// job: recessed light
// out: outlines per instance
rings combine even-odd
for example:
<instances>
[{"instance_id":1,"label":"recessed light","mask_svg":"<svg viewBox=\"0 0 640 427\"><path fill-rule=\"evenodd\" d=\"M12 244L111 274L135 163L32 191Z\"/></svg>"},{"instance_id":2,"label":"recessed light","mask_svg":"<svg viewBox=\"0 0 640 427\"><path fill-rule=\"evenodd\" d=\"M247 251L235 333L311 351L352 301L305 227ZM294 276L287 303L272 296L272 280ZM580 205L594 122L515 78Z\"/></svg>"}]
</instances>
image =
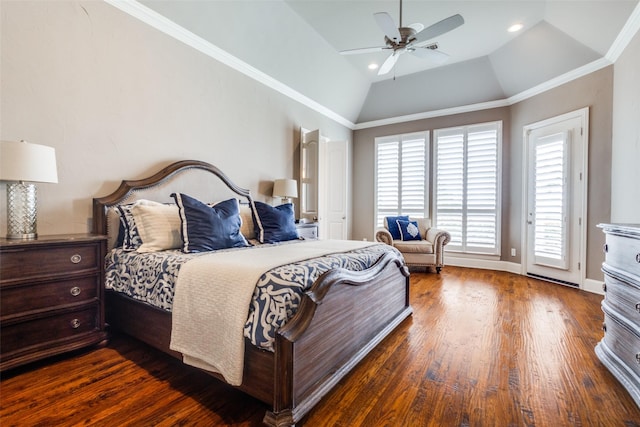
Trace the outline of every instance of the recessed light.
<instances>
[{"instance_id":1,"label":"recessed light","mask_svg":"<svg viewBox=\"0 0 640 427\"><path fill-rule=\"evenodd\" d=\"M372 63L368 65L368 67L370 70L374 70L378 68L379 67L378 64L374 63Z\"/></svg>"},{"instance_id":2,"label":"recessed light","mask_svg":"<svg viewBox=\"0 0 640 427\"><path fill-rule=\"evenodd\" d=\"M508 28L508 32L516 32L522 29L523 28L523 24L522 23L518 23L513 25Z\"/></svg>"}]
</instances>

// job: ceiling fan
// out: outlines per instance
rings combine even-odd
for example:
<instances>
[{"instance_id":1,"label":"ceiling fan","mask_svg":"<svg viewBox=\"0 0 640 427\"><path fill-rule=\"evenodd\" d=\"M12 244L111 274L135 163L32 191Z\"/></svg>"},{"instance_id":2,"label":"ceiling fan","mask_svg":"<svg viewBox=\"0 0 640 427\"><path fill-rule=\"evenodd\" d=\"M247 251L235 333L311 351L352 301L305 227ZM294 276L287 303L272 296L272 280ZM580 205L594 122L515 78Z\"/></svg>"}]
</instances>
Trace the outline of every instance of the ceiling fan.
<instances>
[{"instance_id":1,"label":"ceiling fan","mask_svg":"<svg viewBox=\"0 0 640 427\"><path fill-rule=\"evenodd\" d=\"M402 0L400 0L400 24L398 28L389 14L385 12L374 13L374 18L385 35L385 46L345 50L340 52L343 55L359 54L391 50L391 54L379 68L378 75L387 74L394 66L401 55L408 52L418 57L431 60L437 63L445 62L449 55L437 50L437 44L424 44L430 40L465 24L462 16L458 14L451 16L425 28L422 24L413 24L406 27L402 27Z\"/></svg>"}]
</instances>

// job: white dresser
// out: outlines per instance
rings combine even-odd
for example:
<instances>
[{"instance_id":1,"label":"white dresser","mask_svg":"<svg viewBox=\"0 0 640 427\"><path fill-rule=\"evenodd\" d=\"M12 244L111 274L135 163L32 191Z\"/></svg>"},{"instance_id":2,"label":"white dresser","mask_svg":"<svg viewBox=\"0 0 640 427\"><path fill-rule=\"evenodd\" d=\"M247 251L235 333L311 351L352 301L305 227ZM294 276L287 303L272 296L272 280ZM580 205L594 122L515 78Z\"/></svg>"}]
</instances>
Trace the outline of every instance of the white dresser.
<instances>
[{"instance_id":1,"label":"white dresser","mask_svg":"<svg viewBox=\"0 0 640 427\"><path fill-rule=\"evenodd\" d=\"M605 278L604 290L605 297L602 303L602 309L604 313L604 336L595 349L597 355L603 364L607 367L629 392L639 407L640 405L640 225L600 224L606 235L606 243L604 247L605 261L602 266Z\"/></svg>"},{"instance_id":2,"label":"white dresser","mask_svg":"<svg viewBox=\"0 0 640 427\"><path fill-rule=\"evenodd\" d=\"M299 236L307 240L314 240L318 239L318 222L311 222L309 223L296 223L296 226Z\"/></svg>"}]
</instances>

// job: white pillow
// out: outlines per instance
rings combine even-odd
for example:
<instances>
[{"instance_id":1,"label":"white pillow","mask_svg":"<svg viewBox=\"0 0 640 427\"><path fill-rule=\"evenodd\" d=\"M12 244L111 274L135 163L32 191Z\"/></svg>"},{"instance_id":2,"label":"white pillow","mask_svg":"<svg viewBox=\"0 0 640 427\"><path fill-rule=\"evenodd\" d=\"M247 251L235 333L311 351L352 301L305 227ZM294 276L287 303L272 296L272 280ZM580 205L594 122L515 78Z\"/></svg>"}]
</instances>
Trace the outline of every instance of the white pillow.
<instances>
[{"instance_id":1,"label":"white pillow","mask_svg":"<svg viewBox=\"0 0 640 427\"><path fill-rule=\"evenodd\" d=\"M140 253L153 252L170 249L176 249L182 247L181 228L181 223L177 205L173 204L165 204L153 202L153 204L135 204L131 209L139 233L143 244L135 250Z\"/></svg>"},{"instance_id":2,"label":"white pillow","mask_svg":"<svg viewBox=\"0 0 640 427\"><path fill-rule=\"evenodd\" d=\"M240 213L241 223L240 232L247 240L251 239L255 239L255 233L251 207L249 204L240 204Z\"/></svg>"}]
</instances>

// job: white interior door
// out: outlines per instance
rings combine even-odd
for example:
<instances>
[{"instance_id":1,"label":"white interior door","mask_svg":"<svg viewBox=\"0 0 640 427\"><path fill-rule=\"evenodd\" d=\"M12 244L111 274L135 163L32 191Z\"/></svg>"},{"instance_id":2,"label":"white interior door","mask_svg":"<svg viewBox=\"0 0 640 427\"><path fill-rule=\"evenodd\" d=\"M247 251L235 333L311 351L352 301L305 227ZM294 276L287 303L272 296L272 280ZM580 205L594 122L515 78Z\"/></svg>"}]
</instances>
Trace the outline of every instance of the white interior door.
<instances>
[{"instance_id":1,"label":"white interior door","mask_svg":"<svg viewBox=\"0 0 640 427\"><path fill-rule=\"evenodd\" d=\"M348 184L347 180L348 154L348 150L347 141L329 141L325 146L324 154L325 160L323 163L325 167L324 175L326 183L324 186L326 194L323 198L326 202L325 204L326 208L321 216L326 217L319 230L320 238L335 239L347 239L348 228L347 215ZM325 228L325 234L321 229Z\"/></svg>"},{"instance_id":2,"label":"white interior door","mask_svg":"<svg viewBox=\"0 0 640 427\"><path fill-rule=\"evenodd\" d=\"M526 198L524 211L526 215L524 247L523 251L526 274L579 287L584 280L585 236L584 226L586 211L586 184L588 109L583 109L525 127L525 158L526 170L525 189Z\"/></svg>"},{"instance_id":3,"label":"white interior door","mask_svg":"<svg viewBox=\"0 0 640 427\"><path fill-rule=\"evenodd\" d=\"M322 239L348 239L348 145L347 141L333 141L323 136L319 130L309 131L301 128L300 173L301 186L300 203L300 218L318 222L318 236Z\"/></svg>"}]
</instances>

